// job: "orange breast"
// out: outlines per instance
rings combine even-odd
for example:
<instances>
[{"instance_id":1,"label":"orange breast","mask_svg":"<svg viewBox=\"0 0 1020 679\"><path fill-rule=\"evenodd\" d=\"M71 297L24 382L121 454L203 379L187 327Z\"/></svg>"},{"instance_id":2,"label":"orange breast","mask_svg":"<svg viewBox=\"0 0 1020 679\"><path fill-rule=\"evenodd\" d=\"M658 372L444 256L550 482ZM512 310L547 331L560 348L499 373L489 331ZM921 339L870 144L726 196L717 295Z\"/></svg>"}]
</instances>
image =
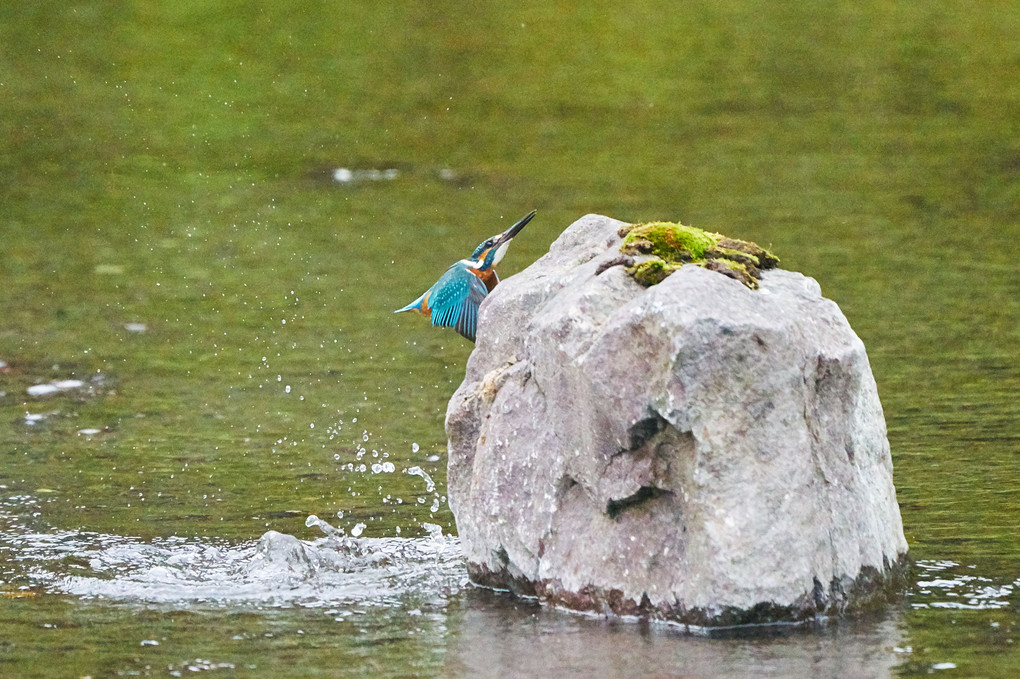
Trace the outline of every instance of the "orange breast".
<instances>
[{"instance_id":1,"label":"orange breast","mask_svg":"<svg viewBox=\"0 0 1020 679\"><path fill-rule=\"evenodd\" d=\"M491 292L498 282L498 278L492 268L484 271L480 271L472 269L471 271L482 280L488 291Z\"/></svg>"}]
</instances>

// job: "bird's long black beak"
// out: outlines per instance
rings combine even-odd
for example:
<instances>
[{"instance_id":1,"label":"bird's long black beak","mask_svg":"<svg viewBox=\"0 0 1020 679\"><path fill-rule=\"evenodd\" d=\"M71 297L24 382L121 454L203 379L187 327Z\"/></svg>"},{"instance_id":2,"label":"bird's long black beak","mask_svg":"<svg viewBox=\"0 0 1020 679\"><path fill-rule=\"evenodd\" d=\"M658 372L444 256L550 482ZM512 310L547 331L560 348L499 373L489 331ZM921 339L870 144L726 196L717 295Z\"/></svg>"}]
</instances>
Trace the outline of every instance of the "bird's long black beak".
<instances>
[{"instance_id":1,"label":"bird's long black beak","mask_svg":"<svg viewBox=\"0 0 1020 679\"><path fill-rule=\"evenodd\" d=\"M537 210L532 210L532 211L504 232L497 238L492 247L498 247L501 245L510 241L535 217Z\"/></svg>"}]
</instances>

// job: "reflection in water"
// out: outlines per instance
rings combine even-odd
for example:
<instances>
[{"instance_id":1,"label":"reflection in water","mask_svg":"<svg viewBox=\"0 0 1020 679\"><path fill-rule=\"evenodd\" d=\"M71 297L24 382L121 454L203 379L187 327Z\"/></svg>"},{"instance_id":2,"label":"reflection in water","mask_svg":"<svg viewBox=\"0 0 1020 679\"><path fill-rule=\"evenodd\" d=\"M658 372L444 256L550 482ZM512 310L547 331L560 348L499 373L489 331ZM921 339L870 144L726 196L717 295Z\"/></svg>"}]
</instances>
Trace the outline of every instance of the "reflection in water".
<instances>
[{"instance_id":1,"label":"reflection in water","mask_svg":"<svg viewBox=\"0 0 1020 679\"><path fill-rule=\"evenodd\" d=\"M893 667L900 662L902 628L896 610L878 622L842 625L812 633L799 628L773 629L749 636L744 634L727 638L688 637L669 627L610 621L550 611L522 603L509 603L497 594L474 591L465 598L457 634L447 652L446 673L453 676L488 677L531 676L579 677L602 676L765 677L879 677L891 675Z\"/></svg>"},{"instance_id":2,"label":"reflection in water","mask_svg":"<svg viewBox=\"0 0 1020 679\"><path fill-rule=\"evenodd\" d=\"M366 169L354 170L342 167L333 170L332 175L334 181L341 184L348 184L353 182L391 180L395 179L400 174L397 169L391 168L383 170L373 169Z\"/></svg>"},{"instance_id":3,"label":"reflection in water","mask_svg":"<svg viewBox=\"0 0 1020 679\"><path fill-rule=\"evenodd\" d=\"M47 396L61 392L77 389L85 386L85 382L75 379L63 379L41 384L36 384L28 387L26 391L30 396L38 397Z\"/></svg>"}]
</instances>

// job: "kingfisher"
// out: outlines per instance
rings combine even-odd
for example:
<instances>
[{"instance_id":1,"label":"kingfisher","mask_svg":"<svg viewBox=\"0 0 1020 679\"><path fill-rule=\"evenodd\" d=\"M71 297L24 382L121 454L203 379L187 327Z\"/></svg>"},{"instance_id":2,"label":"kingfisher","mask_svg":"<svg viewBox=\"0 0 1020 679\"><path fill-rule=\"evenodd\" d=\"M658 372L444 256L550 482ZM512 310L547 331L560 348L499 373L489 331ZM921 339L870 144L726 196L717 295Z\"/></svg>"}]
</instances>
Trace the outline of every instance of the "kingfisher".
<instances>
[{"instance_id":1,"label":"kingfisher","mask_svg":"<svg viewBox=\"0 0 1020 679\"><path fill-rule=\"evenodd\" d=\"M477 246L470 258L460 260L452 265L431 288L410 304L393 312L415 311L430 315L433 326L452 327L461 335L471 341L475 341L479 304L492 291L499 281L494 268L504 257L511 241L536 215L536 210L532 211L505 231L487 239Z\"/></svg>"}]
</instances>

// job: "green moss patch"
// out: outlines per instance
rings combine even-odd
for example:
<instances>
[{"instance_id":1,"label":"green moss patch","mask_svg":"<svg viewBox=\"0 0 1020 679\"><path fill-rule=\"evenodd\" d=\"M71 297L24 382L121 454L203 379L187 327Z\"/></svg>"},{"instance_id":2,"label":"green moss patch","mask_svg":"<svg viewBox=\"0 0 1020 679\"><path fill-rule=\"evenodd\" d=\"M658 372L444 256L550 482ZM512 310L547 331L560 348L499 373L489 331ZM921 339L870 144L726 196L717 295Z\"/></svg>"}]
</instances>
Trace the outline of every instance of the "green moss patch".
<instances>
[{"instance_id":1,"label":"green moss patch","mask_svg":"<svg viewBox=\"0 0 1020 679\"><path fill-rule=\"evenodd\" d=\"M634 264L626 269L638 282L647 287L654 285L660 282L679 268L682 264L667 263L663 259L655 258Z\"/></svg>"},{"instance_id":2,"label":"green moss patch","mask_svg":"<svg viewBox=\"0 0 1020 679\"><path fill-rule=\"evenodd\" d=\"M763 270L775 268L780 260L769 251L752 242L744 241L673 222L651 222L643 224L627 225L618 232L624 239L620 249L626 255L648 255L653 257L628 266L626 271L643 285L650 286L659 283L686 263L694 264L738 280L751 289L757 289Z\"/></svg>"}]
</instances>

